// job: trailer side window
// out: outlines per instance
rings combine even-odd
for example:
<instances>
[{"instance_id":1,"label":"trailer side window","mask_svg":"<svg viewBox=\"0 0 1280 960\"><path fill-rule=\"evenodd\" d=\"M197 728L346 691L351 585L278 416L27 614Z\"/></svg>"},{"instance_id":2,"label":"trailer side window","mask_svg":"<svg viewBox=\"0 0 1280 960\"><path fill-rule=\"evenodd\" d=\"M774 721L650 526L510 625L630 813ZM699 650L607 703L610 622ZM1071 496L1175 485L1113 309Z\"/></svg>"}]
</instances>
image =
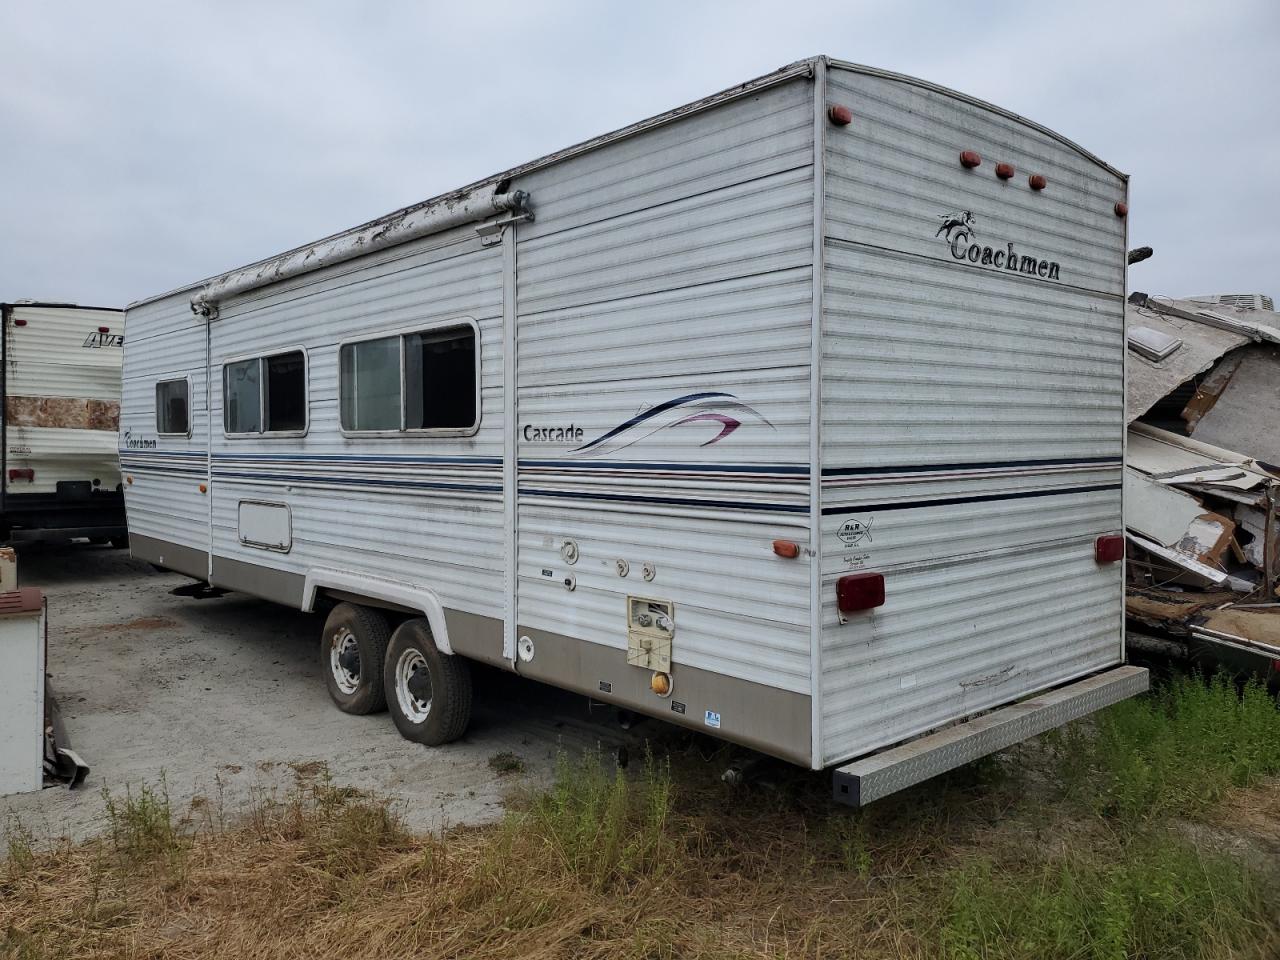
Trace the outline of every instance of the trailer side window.
<instances>
[{"instance_id":1,"label":"trailer side window","mask_svg":"<svg viewBox=\"0 0 1280 960\"><path fill-rule=\"evenodd\" d=\"M156 428L159 435L190 436L189 401L189 382L186 378L157 382L156 387Z\"/></svg>"},{"instance_id":2,"label":"trailer side window","mask_svg":"<svg viewBox=\"0 0 1280 960\"><path fill-rule=\"evenodd\" d=\"M478 424L478 356L476 328L468 323L417 332L345 344L339 350L341 428L351 432L436 431L455 433L472 431Z\"/></svg>"},{"instance_id":3,"label":"trailer side window","mask_svg":"<svg viewBox=\"0 0 1280 960\"><path fill-rule=\"evenodd\" d=\"M223 366L224 404L224 432L229 435L293 434L306 432L307 426L306 375L305 358L301 350L228 363Z\"/></svg>"}]
</instances>

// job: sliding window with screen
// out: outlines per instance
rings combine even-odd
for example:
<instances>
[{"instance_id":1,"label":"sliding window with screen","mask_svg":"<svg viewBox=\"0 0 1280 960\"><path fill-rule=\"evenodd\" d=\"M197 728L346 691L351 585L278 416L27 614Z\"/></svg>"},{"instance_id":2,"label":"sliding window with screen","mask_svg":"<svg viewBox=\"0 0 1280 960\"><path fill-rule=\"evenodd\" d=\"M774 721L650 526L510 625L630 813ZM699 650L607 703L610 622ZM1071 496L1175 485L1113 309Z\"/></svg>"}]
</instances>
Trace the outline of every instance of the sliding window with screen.
<instances>
[{"instance_id":1,"label":"sliding window with screen","mask_svg":"<svg viewBox=\"0 0 1280 960\"><path fill-rule=\"evenodd\" d=\"M478 329L474 321L454 322L438 327L342 344L340 348L339 387L342 431L349 434L396 434L407 433L458 436L472 435L479 426L479 364Z\"/></svg>"},{"instance_id":2,"label":"sliding window with screen","mask_svg":"<svg viewBox=\"0 0 1280 960\"><path fill-rule=\"evenodd\" d=\"M243 359L227 362L223 367L223 408L224 432L227 437L278 436L303 436L308 430L307 365L305 353L299 349L269 356Z\"/></svg>"}]
</instances>

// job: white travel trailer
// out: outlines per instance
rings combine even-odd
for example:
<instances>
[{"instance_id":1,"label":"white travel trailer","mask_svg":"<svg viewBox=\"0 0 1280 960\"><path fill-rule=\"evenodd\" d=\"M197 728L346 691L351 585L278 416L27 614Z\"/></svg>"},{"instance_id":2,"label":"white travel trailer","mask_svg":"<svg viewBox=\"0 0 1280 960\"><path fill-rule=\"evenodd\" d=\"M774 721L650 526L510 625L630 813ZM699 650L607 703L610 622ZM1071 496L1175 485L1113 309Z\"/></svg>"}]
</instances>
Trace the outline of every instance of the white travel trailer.
<instances>
[{"instance_id":1,"label":"white travel trailer","mask_svg":"<svg viewBox=\"0 0 1280 960\"><path fill-rule=\"evenodd\" d=\"M475 659L816 768L836 767L837 796L858 804L1146 688L1146 671L1123 665L1122 494L1126 177L1060 136L1004 110L919 80L817 57L318 242L129 307L121 450L134 555L211 583L306 609L332 605L319 658L334 700L352 713L388 707L403 734L434 745L462 734L471 702L467 661Z\"/></svg>"},{"instance_id":2,"label":"white travel trailer","mask_svg":"<svg viewBox=\"0 0 1280 960\"><path fill-rule=\"evenodd\" d=\"M20 300L0 305L3 333L0 343L0 396L4 412L0 419L0 540L61 539L83 537L124 546L126 534L125 512L117 450L124 316L123 310Z\"/></svg>"}]
</instances>

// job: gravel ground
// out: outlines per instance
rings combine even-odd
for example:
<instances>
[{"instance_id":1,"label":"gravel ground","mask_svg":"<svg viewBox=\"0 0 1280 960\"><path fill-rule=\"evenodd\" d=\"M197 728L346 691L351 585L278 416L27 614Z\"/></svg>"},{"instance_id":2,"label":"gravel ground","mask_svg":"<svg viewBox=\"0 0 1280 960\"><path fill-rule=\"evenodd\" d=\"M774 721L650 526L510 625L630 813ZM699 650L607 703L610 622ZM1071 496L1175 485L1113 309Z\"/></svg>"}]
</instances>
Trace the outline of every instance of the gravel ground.
<instances>
[{"instance_id":1,"label":"gravel ground","mask_svg":"<svg viewBox=\"0 0 1280 960\"><path fill-rule=\"evenodd\" d=\"M232 816L257 796L289 789L299 768L313 773L323 763L335 782L394 798L411 826L422 829L490 821L500 817L504 799L521 780L548 781L559 749L574 751L600 743L607 750L665 729L649 722L637 731L622 731L612 711L579 697L485 667L476 668L476 704L468 735L447 747L428 748L401 739L386 713L357 717L340 713L327 696L316 653L323 618L234 594L204 600L172 595L171 590L191 582L105 547L70 544L24 546L19 555L19 583L44 589L49 603L49 669L72 745L92 769L86 784L75 791L53 786L38 793L0 797L0 826L14 817L38 836L83 838L102 829L103 790L164 780L175 808L185 811L198 796ZM489 766L491 756L511 751L524 763L524 772L502 775Z\"/></svg>"}]
</instances>

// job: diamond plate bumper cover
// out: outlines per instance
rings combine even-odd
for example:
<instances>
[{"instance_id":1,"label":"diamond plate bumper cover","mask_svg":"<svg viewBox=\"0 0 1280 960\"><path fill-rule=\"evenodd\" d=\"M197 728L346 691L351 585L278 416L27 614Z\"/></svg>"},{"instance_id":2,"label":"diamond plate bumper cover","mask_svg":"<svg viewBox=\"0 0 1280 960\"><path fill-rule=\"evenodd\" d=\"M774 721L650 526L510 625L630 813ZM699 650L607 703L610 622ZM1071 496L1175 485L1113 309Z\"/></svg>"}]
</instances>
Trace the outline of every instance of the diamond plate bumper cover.
<instances>
[{"instance_id":1,"label":"diamond plate bumper cover","mask_svg":"<svg viewBox=\"0 0 1280 960\"><path fill-rule=\"evenodd\" d=\"M836 801L859 807L974 760L1080 718L1149 689L1149 675L1145 667L1121 666L990 712L837 768L833 775L833 790Z\"/></svg>"}]
</instances>

